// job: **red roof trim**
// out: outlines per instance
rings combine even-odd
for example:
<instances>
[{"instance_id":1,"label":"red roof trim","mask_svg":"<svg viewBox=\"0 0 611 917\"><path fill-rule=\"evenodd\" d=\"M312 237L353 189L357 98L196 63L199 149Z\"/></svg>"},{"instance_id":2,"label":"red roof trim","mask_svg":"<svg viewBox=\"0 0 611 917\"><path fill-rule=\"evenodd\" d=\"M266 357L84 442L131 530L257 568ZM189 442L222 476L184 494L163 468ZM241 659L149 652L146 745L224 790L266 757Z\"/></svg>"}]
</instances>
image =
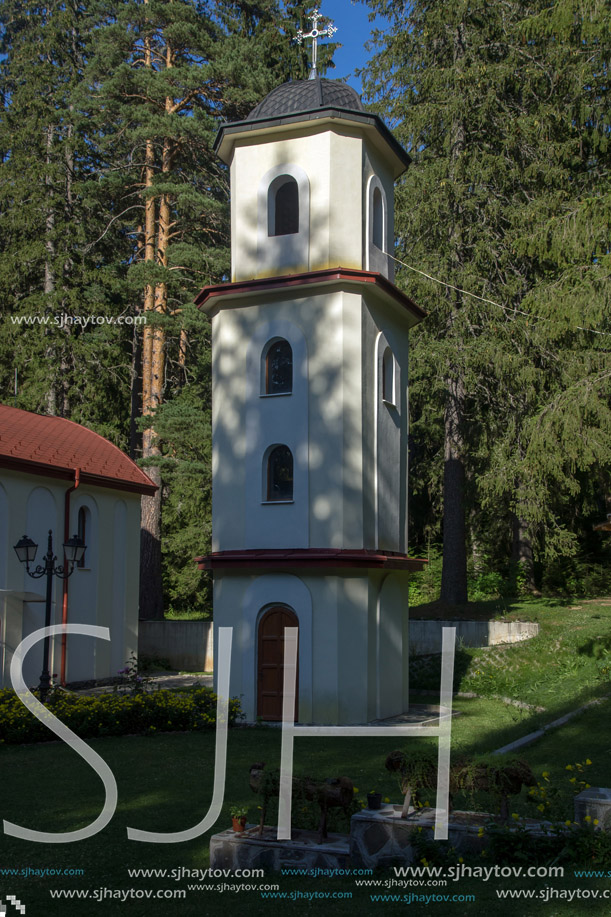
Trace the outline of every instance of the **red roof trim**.
<instances>
[{"instance_id":1,"label":"red roof trim","mask_svg":"<svg viewBox=\"0 0 611 917\"><path fill-rule=\"evenodd\" d=\"M259 569L277 569L285 567L314 568L349 568L421 571L427 563L426 559L412 558L405 554L358 549L312 549L271 549L215 552L209 555L194 558L200 569L217 571L242 569L255 567Z\"/></svg>"},{"instance_id":2,"label":"red roof trim","mask_svg":"<svg viewBox=\"0 0 611 917\"><path fill-rule=\"evenodd\" d=\"M202 289L193 302L200 308L211 299L234 293L242 293L246 294L307 285L334 282L354 282L371 284L380 289L409 311L419 319L426 317L426 313L384 276L378 272L366 271L339 267L310 272L226 283L207 286Z\"/></svg>"},{"instance_id":3,"label":"red roof trim","mask_svg":"<svg viewBox=\"0 0 611 917\"><path fill-rule=\"evenodd\" d=\"M0 467L31 474L35 474L57 479L74 481L75 470L32 461L26 459L14 458L0 454ZM80 471L80 484L86 484L148 495L154 495L158 487L152 483L150 485L133 483L122 479L88 473Z\"/></svg>"}]
</instances>

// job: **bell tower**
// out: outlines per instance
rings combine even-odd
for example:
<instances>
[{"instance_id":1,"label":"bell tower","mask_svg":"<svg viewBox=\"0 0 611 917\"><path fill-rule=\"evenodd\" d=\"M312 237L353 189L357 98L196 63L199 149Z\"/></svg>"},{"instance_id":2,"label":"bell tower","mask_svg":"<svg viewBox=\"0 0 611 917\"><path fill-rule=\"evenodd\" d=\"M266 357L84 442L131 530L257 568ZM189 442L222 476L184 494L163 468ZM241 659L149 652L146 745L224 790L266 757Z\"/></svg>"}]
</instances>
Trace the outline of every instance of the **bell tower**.
<instances>
[{"instance_id":1,"label":"bell tower","mask_svg":"<svg viewBox=\"0 0 611 917\"><path fill-rule=\"evenodd\" d=\"M392 259L386 254L393 239L393 183L409 164L409 158L380 119L364 111L357 93L349 85L315 77L278 86L243 121L221 125L215 151L230 168L232 281L202 289L195 302L211 316L213 367L213 547L200 566L214 571L214 625L234 627L231 694L241 695L247 721L281 719L283 627L299 627L297 720L303 723L353 724L396 715L408 709L408 574L423 564L407 556L408 331L425 314L394 285Z\"/></svg>"}]
</instances>

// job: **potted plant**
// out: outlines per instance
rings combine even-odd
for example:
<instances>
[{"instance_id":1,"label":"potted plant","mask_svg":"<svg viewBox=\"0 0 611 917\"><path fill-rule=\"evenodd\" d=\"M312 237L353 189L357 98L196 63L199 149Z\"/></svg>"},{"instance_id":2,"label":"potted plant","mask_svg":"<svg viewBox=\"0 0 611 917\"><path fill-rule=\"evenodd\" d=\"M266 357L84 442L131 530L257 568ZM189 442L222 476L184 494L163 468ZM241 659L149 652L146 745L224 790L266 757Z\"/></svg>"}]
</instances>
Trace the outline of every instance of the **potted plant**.
<instances>
[{"instance_id":1,"label":"potted plant","mask_svg":"<svg viewBox=\"0 0 611 917\"><path fill-rule=\"evenodd\" d=\"M230 813L232 820L232 827L234 832L239 833L244 832L246 824L248 808L244 806L234 806L230 808Z\"/></svg>"},{"instance_id":2,"label":"potted plant","mask_svg":"<svg viewBox=\"0 0 611 917\"><path fill-rule=\"evenodd\" d=\"M375 791L371 791L367 794L368 808L372 810L379 810L381 807L382 796L381 793Z\"/></svg>"}]
</instances>

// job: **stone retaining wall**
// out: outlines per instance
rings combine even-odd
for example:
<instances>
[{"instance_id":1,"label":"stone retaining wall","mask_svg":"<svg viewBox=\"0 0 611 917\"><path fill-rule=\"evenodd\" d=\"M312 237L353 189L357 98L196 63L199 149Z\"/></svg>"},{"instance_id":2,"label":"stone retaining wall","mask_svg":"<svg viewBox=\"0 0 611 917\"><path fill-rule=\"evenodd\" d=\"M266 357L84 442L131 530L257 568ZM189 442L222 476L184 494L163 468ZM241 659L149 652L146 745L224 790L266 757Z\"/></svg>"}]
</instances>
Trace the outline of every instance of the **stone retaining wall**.
<instances>
[{"instance_id":1,"label":"stone retaining wall","mask_svg":"<svg viewBox=\"0 0 611 917\"><path fill-rule=\"evenodd\" d=\"M453 620L444 621L434 620L419 620L410 618L409 625L409 655L425 655L441 653L442 627L456 627L456 646L461 644L471 647L479 647L514 643L531 638L539 633L539 624L530 622L475 621Z\"/></svg>"},{"instance_id":2,"label":"stone retaining wall","mask_svg":"<svg viewBox=\"0 0 611 917\"><path fill-rule=\"evenodd\" d=\"M213 670L213 622L180 620L147 621L139 620L138 655L167 659L172 669L200 672Z\"/></svg>"},{"instance_id":3,"label":"stone retaining wall","mask_svg":"<svg viewBox=\"0 0 611 917\"><path fill-rule=\"evenodd\" d=\"M204 621L182 621L178 620L148 621L140 620L139 625L139 655L166 658L174 669L196 671L211 671L213 667L213 623ZM539 631L539 624L530 622L470 621L427 621L409 619L409 651L411 655L440 654L442 630L444 626L457 627L457 647L461 642L466 646L484 646L518 642L535 636Z\"/></svg>"}]
</instances>

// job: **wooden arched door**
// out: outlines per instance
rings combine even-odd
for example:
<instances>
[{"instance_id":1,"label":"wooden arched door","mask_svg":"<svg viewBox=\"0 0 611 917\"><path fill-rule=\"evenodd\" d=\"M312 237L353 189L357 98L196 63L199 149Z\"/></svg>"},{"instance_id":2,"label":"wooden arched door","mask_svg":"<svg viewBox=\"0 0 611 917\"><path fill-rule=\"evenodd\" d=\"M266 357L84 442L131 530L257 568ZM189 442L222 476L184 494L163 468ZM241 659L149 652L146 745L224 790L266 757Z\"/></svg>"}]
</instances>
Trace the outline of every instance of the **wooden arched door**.
<instances>
[{"instance_id":1,"label":"wooden arched door","mask_svg":"<svg viewBox=\"0 0 611 917\"><path fill-rule=\"evenodd\" d=\"M282 711L284 643L284 628L289 627L298 627L297 615L286 605L276 605L267 609L259 621L258 634L257 675L257 716L267 721L281 721ZM295 721L297 721L298 705L299 673L297 666L295 706Z\"/></svg>"}]
</instances>

